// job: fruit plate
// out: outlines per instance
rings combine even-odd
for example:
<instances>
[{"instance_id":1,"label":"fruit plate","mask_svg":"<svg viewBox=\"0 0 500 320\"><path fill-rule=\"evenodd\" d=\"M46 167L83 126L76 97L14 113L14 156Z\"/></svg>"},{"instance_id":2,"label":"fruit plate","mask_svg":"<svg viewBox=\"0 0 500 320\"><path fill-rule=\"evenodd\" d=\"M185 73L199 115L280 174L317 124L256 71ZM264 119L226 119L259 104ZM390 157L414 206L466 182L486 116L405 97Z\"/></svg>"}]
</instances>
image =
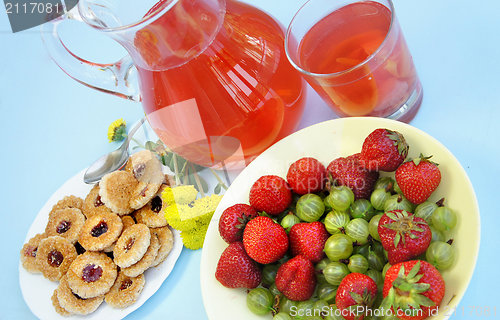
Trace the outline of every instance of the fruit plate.
<instances>
[{"instance_id":1,"label":"fruit plate","mask_svg":"<svg viewBox=\"0 0 500 320\"><path fill-rule=\"evenodd\" d=\"M56 313L51 301L51 297L58 283L49 281L40 274L33 274L28 272L23 268L21 263L19 263L19 281L23 297L28 306L36 317L40 319L67 319L71 318L98 319L114 320L123 318L138 308L148 300L160 287L172 270L183 248L182 241L180 237L180 233L176 230L172 230L174 237L174 245L172 250L166 260L157 267L149 269L144 273L145 277L145 285L143 290L137 301L129 307L122 309L115 309L103 302L99 308L94 312L85 316L78 316L64 317ZM48 220L48 214L54 204L65 196L70 195L80 196L83 200L93 186L83 183L84 170L79 173L67 181L53 194L39 212L32 224L26 236L25 243L36 234L44 232L45 226Z\"/></svg>"},{"instance_id":2,"label":"fruit plate","mask_svg":"<svg viewBox=\"0 0 500 320\"><path fill-rule=\"evenodd\" d=\"M314 125L297 132L279 141L254 160L233 182L220 203L209 226L201 258L201 286L204 305L209 318L214 320L233 319L261 319L266 318L252 314L246 306L246 289L227 289L216 280L214 275L219 257L227 245L220 236L218 230L218 221L224 209L236 203L248 203L248 194L253 183L262 175L274 174L285 178L289 165L299 159L306 156L315 157L325 165L335 158L360 152L364 139L369 133L378 128L387 128L401 132L405 137L410 147L408 156L415 157L422 153L433 156L432 160L438 163L442 174L442 180L438 188L431 197L432 202L446 196L446 204L457 212L459 222L454 230L453 235L456 258L454 265L442 273L447 288L438 313L429 319L437 320L448 319L456 308L468 285L474 270L478 254L480 237L480 222L478 205L472 185L464 169L450 151L434 138L422 131L404 123L386 119L365 117L363 118L347 118L331 120Z\"/></svg>"}]
</instances>

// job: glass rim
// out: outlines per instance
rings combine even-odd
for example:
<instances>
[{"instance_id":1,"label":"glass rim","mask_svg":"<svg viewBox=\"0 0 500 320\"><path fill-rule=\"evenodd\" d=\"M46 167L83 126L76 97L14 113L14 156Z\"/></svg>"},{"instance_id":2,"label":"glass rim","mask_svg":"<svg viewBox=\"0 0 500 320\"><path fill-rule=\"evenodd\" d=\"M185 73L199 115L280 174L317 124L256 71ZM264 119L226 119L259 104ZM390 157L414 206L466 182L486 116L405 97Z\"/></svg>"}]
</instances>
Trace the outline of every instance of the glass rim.
<instances>
[{"instance_id":1,"label":"glass rim","mask_svg":"<svg viewBox=\"0 0 500 320\"><path fill-rule=\"evenodd\" d=\"M82 12L88 12L88 10L84 8L84 3L89 3L85 0L80 0L78 3L78 10L80 14L82 20L88 25L100 31L105 32L116 32L128 30L148 23L155 18L157 18L162 14L170 10L173 6L177 4L180 0L165 1L165 3L159 6L157 9L141 18L141 19L134 22L125 24L115 27L104 27L95 23L87 18L86 15L83 15Z\"/></svg>"},{"instance_id":2,"label":"glass rim","mask_svg":"<svg viewBox=\"0 0 500 320\"><path fill-rule=\"evenodd\" d=\"M365 65L370 61L380 52L382 48L388 41L389 36L392 32L395 18L395 11L394 6L392 0L386 0L389 4L389 8L391 15L390 23L388 31L385 35L384 40L380 44L375 51L362 61L354 66L347 69L335 72L329 73L317 73L306 70L300 66L298 62L295 62L291 55L289 51L289 39L291 36L292 26L303 9L312 2L318 0L307 0L299 9L295 14L288 26L285 37L285 51L286 55L292 66L302 73L308 76L319 78L335 77L343 75L351 72ZM367 2L362 0L358 0L354 1L351 1L351 3L360 2Z\"/></svg>"}]
</instances>

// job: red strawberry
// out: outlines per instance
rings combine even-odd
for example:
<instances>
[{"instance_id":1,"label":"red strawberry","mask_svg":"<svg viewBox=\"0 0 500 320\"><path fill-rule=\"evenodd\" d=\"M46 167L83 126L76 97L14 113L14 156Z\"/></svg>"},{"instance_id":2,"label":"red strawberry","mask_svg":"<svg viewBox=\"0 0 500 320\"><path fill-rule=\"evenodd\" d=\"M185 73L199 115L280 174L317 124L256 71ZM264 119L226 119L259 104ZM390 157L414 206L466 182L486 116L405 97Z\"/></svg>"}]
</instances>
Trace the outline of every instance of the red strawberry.
<instances>
[{"instance_id":1,"label":"red strawberry","mask_svg":"<svg viewBox=\"0 0 500 320\"><path fill-rule=\"evenodd\" d=\"M298 160L290 165L286 178L289 185L296 193L302 195L304 194L317 192L321 191L324 187L326 176L326 170L323 164L316 159L310 157L306 157Z\"/></svg>"},{"instance_id":2,"label":"red strawberry","mask_svg":"<svg viewBox=\"0 0 500 320\"><path fill-rule=\"evenodd\" d=\"M275 262L283 257L288 249L289 243L287 234L284 228L279 224L274 222L270 217L260 216L253 219L248 222L243 234L243 243L246 251L251 258L262 264L267 264Z\"/></svg>"},{"instance_id":3,"label":"red strawberry","mask_svg":"<svg viewBox=\"0 0 500 320\"><path fill-rule=\"evenodd\" d=\"M387 129L377 129L370 133L364 141L360 157L362 166L371 171L385 171L390 172L394 171L402 164L408 153L409 146L401 133Z\"/></svg>"},{"instance_id":4,"label":"red strawberry","mask_svg":"<svg viewBox=\"0 0 500 320\"><path fill-rule=\"evenodd\" d=\"M313 263L303 256L299 255L282 264L277 271L275 283L278 290L285 295L288 299L296 301L304 301L310 299L314 292L316 284L316 280L315 271Z\"/></svg>"},{"instance_id":5,"label":"red strawberry","mask_svg":"<svg viewBox=\"0 0 500 320\"><path fill-rule=\"evenodd\" d=\"M324 224L321 222L317 221L310 223L299 223L292 226L289 233L291 251L293 255L302 255L315 264L324 258L325 254L323 250L326 241L330 235L327 231Z\"/></svg>"},{"instance_id":6,"label":"red strawberry","mask_svg":"<svg viewBox=\"0 0 500 320\"><path fill-rule=\"evenodd\" d=\"M356 199L364 198L368 200L374 188L376 181L379 177L379 173L366 170L360 164L360 154L358 153L345 158L341 157L334 160L327 166L327 171L331 176L332 182L336 185L344 185L352 189Z\"/></svg>"},{"instance_id":7,"label":"red strawberry","mask_svg":"<svg viewBox=\"0 0 500 320\"><path fill-rule=\"evenodd\" d=\"M441 180L441 174L439 169L435 163L428 160L432 156L425 157L421 154L419 158L403 163L396 171L395 176L397 183L403 194L408 200L415 204L419 204L427 200L433 192L438 186Z\"/></svg>"},{"instance_id":8,"label":"red strawberry","mask_svg":"<svg viewBox=\"0 0 500 320\"><path fill-rule=\"evenodd\" d=\"M258 216L258 213L250 206L246 204L236 204L226 209L225 209L220 218L219 223L219 231L222 238L228 243L230 243L238 241L242 241L243 235L243 231L248 221Z\"/></svg>"},{"instance_id":9,"label":"red strawberry","mask_svg":"<svg viewBox=\"0 0 500 320\"><path fill-rule=\"evenodd\" d=\"M366 313L367 309L371 308L376 297L378 291L376 282L368 276L360 273L351 273L343 278L337 290L335 301L337 307L340 311L343 317L347 320L362 320Z\"/></svg>"},{"instance_id":10,"label":"red strawberry","mask_svg":"<svg viewBox=\"0 0 500 320\"><path fill-rule=\"evenodd\" d=\"M286 209L292 200L290 188L287 183L283 178L273 175L267 175L259 178L251 187L249 198L250 205L257 211L264 211L271 215L278 215Z\"/></svg>"},{"instance_id":11,"label":"red strawberry","mask_svg":"<svg viewBox=\"0 0 500 320\"><path fill-rule=\"evenodd\" d=\"M424 253L427 249L432 239L432 234L427 222L423 219L403 210L394 210L386 213L379 219L378 231L383 247L388 253L388 260L391 265L412 259Z\"/></svg>"},{"instance_id":12,"label":"red strawberry","mask_svg":"<svg viewBox=\"0 0 500 320\"><path fill-rule=\"evenodd\" d=\"M387 270L384 283L383 292L384 299L381 306L385 310L392 308L392 312L401 319L406 320L420 320L429 317L432 311L438 308L443 298L445 291L445 283L442 277L436 268L426 261L416 260L404 262L394 265Z\"/></svg>"},{"instance_id":13,"label":"red strawberry","mask_svg":"<svg viewBox=\"0 0 500 320\"><path fill-rule=\"evenodd\" d=\"M239 242L233 242L226 248L219 259L215 275L216 279L224 286L230 288L255 288L260 284L262 276L261 271L257 263L248 256L244 249L243 243Z\"/></svg>"}]
</instances>

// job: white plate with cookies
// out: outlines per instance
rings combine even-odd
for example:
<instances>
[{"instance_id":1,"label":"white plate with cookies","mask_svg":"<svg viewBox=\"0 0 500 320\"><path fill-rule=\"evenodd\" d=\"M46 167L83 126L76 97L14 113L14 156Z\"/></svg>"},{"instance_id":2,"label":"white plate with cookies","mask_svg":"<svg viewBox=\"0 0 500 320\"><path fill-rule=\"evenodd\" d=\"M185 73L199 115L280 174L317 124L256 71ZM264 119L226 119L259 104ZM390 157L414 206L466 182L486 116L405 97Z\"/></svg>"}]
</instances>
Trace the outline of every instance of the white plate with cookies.
<instances>
[{"instance_id":1,"label":"white plate with cookies","mask_svg":"<svg viewBox=\"0 0 500 320\"><path fill-rule=\"evenodd\" d=\"M94 312L86 315L71 315L70 318L100 319L112 320L113 319L122 319L145 303L160 287L167 278L173 269L183 247L179 231L171 229L173 237L173 245L172 249L165 260L155 267L147 269L144 273L145 284L142 291L135 302L127 307L121 309L112 307L104 301L100 305ZM23 297L29 307L35 316L41 319L67 319L68 317L63 316L56 312L51 299L55 290L59 286L59 281L51 281L46 278L40 273L32 273L27 271L20 261L19 266L19 282ZM57 202L67 196L73 195L84 199L89 193L93 186L83 183L84 170L79 173L67 181L53 194L39 212L33 222L26 236L25 243L38 234L44 233L49 217L49 213Z\"/></svg>"}]
</instances>

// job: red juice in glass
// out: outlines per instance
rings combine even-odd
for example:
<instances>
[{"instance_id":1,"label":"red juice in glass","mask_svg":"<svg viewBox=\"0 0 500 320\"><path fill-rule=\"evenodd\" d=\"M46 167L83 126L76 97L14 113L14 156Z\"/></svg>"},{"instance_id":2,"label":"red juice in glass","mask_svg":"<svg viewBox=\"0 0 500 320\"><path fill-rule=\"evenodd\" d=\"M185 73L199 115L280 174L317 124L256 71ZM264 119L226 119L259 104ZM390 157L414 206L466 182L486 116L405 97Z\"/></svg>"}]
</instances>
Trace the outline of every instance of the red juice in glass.
<instances>
[{"instance_id":1,"label":"red juice in glass","mask_svg":"<svg viewBox=\"0 0 500 320\"><path fill-rule=\"evenodd\" d=\"M402 33L392 10L392 5L388 6L374 1L351 2L353 2L336 9L322 18L296 38L299 39L296 44L292 43L287 46L289 57L299 70L302 71L309 83L334 110L340 116L374 116L395 118L404 121L409 121L416 114L422 98L422 91L413 62ZM293 20L288 32L294 32L293 27L300 22ZM311 0L301 10L312 4L316 0ZM300 10L294 20L300 19Z\"/></svg>"}]
</instances>

